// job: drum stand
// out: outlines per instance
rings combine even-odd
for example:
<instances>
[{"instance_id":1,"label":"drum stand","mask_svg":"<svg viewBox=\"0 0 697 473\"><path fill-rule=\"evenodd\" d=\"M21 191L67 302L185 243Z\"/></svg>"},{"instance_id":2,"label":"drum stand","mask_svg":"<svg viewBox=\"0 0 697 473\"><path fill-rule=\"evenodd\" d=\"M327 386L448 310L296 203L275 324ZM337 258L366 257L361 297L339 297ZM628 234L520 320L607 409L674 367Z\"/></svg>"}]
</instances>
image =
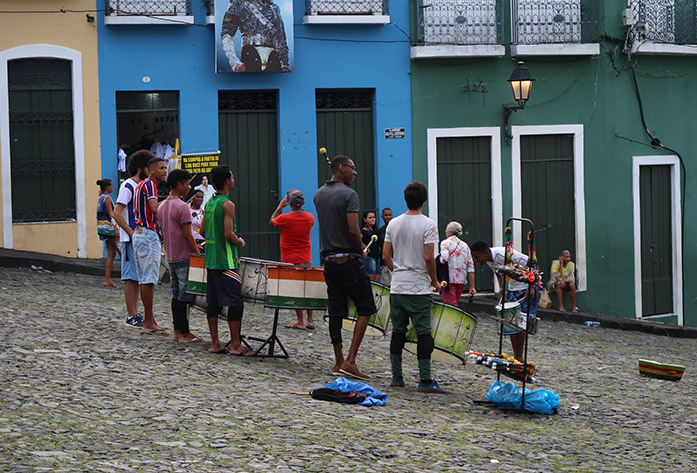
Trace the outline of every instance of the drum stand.
<instances>
[{"instance_id":1,"label":"drum stand","mask_svg":"<svg viewBox=\"0 0 697 473\"><path fill-rule=\"evenodd\" d=\"M267 339L252 337L245 337L250 340L263 342L261 346L257 349L257 353L253 356L261 358L281 358L288 359L289 355L277 335L278 321L280 308L274 308L274 320L271 334ZM282 352L282 354L274 354L276 345L276 343ZM261 354L261 353L268 345L268 354ZM251 348L247 342L243 338L243 343L246 347Z\"/></svg>"}]
</instances>

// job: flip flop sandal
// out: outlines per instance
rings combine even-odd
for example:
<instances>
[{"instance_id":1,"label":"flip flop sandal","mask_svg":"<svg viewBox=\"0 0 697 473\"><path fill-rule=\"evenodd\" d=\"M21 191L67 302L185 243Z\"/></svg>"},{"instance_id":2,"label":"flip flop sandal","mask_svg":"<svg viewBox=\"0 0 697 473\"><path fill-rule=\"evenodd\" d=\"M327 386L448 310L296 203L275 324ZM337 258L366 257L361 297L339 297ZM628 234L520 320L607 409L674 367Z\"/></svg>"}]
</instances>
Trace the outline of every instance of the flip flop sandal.
<instances>
[{"instance_id":1,"label":"flip flop sandal","mask_svg":"<svg viewBox=\"0 0 697 473\"><path fill-rule=\"evenodd\" d=\"M154 335L161 335L168 336L169 332L163 329L158 329L154 330L141 330L141 334Z\"/></svg>"},{"instance_id":2,"label":"flip flop sandal","mask_svg":"<svg viewBox=\"0 0 697 473\"><path fill-rule=\"evenodd\" d=\"M306 324L305 328L309 330L314 330L315 328L314 324Z\"/></svg>"},{"instance_id":3,"label":"flip flop sandal","mask_svg":"<svg viewBox=\"0 0 697 473\"><path fill-rule=\"evenodd\" d=\"M291 329L301 330L305 330L305 327L299 327L296 322L296 324L288 324L284 327Z\"/></svg>"},{"instance_id":4,"label":"flip flop sandal","mask_svg":"<svg viewBox=\"0 0 697 473\"><path fill-rule=\"evenodd\" d=\"M188 340L179 340L180 343L194 343L203 342L204 340L198 337L195 337L195 338Z\"/></svg>"},{"instance_id":5,"label":"flip flop sandal","mask_svg":"<svg viewBox=\"0 0 697 473\"><path fill-rule=\"evenodd\" d=\"M250 348L245 347L242 352L238 353L232 353L228 352L229 354L233 356L246 357L251 357L255 355L256 351ZM249 352L253 352L252 355L247 355L247 353L251 353Z\"/></svg>"}]
</instances>

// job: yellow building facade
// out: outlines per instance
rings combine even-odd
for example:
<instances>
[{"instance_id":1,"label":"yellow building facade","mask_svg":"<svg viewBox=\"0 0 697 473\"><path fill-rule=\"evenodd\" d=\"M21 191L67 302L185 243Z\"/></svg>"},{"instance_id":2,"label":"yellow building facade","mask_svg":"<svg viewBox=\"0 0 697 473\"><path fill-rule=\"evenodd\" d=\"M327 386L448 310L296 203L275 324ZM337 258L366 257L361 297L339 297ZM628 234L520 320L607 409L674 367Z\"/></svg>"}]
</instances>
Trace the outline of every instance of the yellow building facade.
<instances>
[{"instance_id":1,"label":"yellow building facade","mask_svg":"<svg viewBox=\"0 0 697 473\"><path fill-rule=\"evenodd\" d=\"M33 1L1 0L0 24L0 247L11 249L41 252L71 257L97 258L102 256L102 244L96 233L96 206L99 187L94 183L101 177L98 79L98 60L95 0Z\"/></svg>"}]
</instances>

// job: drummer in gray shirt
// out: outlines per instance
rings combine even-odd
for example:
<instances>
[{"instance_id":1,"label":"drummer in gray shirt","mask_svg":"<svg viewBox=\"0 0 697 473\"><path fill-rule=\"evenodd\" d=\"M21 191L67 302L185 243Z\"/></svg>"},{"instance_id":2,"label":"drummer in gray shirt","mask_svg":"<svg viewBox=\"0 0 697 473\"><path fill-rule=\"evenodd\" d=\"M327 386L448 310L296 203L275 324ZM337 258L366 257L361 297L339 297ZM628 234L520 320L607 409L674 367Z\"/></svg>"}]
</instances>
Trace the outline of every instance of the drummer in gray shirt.
<instances>
[{"instance_id":1,"label":"drummer in gray shirt","mask_svg":"<svg viewBox=\"0 0 697 473\"><path fill-rule=\"evenodd\" d=\"M353 161L346 156L338 155L331 161L332 179L316 191L314 201L320 233L320 250L324 268L324 275L327 286L330 339L334 349L335 361L331 374L338 375L343 374L364 380L371 378L361 371L356 364L356 357L370 318L377 311L372 293L370 280L363 266L363 246L358 219L359 201L357 193L348 186L353 182L357 174ZM344 359L341 333L343 321L348 315L348 303L347 296L351 298L356 306L358 316L348 354Z\"/></svg>"}]
</instances>

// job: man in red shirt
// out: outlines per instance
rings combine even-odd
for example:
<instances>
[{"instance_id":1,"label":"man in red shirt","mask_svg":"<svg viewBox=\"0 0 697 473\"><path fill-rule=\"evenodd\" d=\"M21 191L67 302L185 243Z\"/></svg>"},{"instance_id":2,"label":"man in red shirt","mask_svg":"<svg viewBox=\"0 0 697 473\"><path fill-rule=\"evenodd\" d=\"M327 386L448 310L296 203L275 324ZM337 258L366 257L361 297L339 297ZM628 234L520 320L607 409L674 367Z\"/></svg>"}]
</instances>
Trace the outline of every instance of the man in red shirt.
<instances>
[{"instance_id":1,"label":"man in red shirt","mask_svg":"<svg viewBox=\"0 0 697 473\"><path fill-rule=\"evenodd\" d=\"M304 196L302 192L296 189L291 189L279 204L270 219L270 225L281 228L280 248L282 262L311 267L311 246L310 233L315 221L313 215L303 210ZM297 320L296 324L289 324L285 327L302 330L315 328L311 309L307 311L307 325L303 320L303 310L296 310ZM281 214L283 208L289 205L291 206L291 213Z\"/></svg>"}]
</instances>

